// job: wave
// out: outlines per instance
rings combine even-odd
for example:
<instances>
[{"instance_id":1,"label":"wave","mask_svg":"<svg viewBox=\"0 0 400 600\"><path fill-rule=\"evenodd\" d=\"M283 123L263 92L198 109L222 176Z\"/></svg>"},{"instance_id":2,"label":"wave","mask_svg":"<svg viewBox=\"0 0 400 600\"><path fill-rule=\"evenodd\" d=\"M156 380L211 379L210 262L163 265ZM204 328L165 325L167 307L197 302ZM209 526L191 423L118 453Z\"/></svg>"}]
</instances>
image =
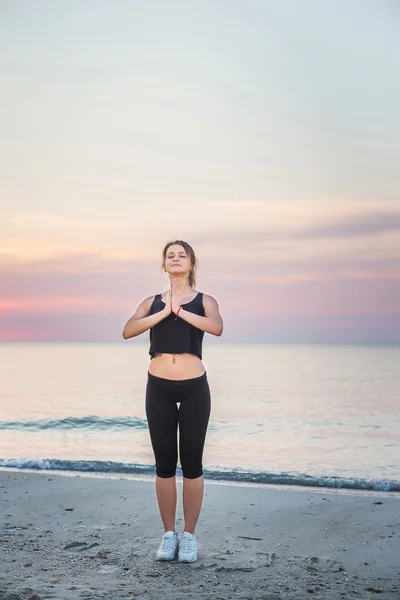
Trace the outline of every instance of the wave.
<instances>
[{"instance_id":1,"label":"wave","mask_svg":"<svg viewBox=\"0 0 400 600\"><path fill-rule=\"evenodd\" d=\"M142 419L138 417L110 417L87 416L83 417L67 417L59 419L44 419L13 421L0 421L0 430L12 430L36 432L46 430L64 430L87 429L98 431L106 430L109 432L124 429L148 430L148 424L147 419ZM209 430L216 429L219 425L209 424Z\"/></svg>"},{"instance_id":2,"label":"wave","mask_svg":"<svg viewBox=\"0 0 400 600\"><path fill-rule=\"evenodd\" d=\"M60 419L43 419L19 421L0 421L0 430L23 430L38 431L51 429L62 430L82 428L86 428L98 430L108 430L125 428L144 429L148 428L147 420L136 417L109 417L87 416L85 417L68 417Z\"/></svg>"},{"instance_id":3,"label":"wave","mask_svg":"<svg viewBox=\"0 0 400 600\"><path fill-rule=\"evenodd\" d=\"M204 475L206 479L217 481L224 481L234 483L248 483L282 485L310 487L335 488L392 492L400 492L400 481L392 480L368 480L360 478L346 478L335 476L313 476L305 474L255 472L246 471L238 469L234 470L210 470L204 469ZM29 459L20 458L16 459L0 459L0 468L43 470L56 470L74 472L110 473L123 473L133 475L155 475L155 465L134 464L111 461L77 461L54 459ZM181 470L178 466L177 475L181 475Z\"/></svg>"}]
</instances>

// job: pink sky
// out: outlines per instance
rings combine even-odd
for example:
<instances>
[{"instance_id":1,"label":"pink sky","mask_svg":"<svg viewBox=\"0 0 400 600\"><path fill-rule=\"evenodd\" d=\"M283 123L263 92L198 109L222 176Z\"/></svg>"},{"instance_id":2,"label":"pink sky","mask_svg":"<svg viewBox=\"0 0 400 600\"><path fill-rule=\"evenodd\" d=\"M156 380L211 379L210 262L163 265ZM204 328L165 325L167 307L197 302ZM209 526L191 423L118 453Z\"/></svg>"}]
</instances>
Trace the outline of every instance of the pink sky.
<instances>
[{"instance_id":1,"label":"pink sky","mask_svg":"<svg viewBox=\"0 0 400 600\"><path fill-rule=\"evenodd\" d=\"M400 259L396 256L400 225L400 212L362 213L332 218L290 228L284 227L262 228L211 235L194 231L188 240L194 247L200 261L197 289L214 296L218 300L225 323L224 340L229 341L398 341L400 337ZM92 250L67 250L53 223L46 244L42 233L34 254L20 252L24 238L14 237L14 253L10 251L0 270L1 297L0 302L0 340L53 341L73 340L120 341L122 326L143 298L166 289L166 282L161 274L159 258L162 242L143 242L138 257L121 234L110 232L116 240L105 245L95 236L91 239ZM89 239L82 224L82 244ZM148 333L140 337L146 341Z\"/></svg>"}]
</instances>

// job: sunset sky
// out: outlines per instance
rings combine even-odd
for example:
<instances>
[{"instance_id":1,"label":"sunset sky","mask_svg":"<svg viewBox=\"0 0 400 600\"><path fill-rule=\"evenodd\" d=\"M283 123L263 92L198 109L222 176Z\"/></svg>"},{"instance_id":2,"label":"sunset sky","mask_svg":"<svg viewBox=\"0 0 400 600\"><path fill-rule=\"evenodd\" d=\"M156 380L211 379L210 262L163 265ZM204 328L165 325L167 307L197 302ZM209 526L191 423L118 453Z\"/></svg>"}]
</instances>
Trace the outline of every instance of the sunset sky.
<instances>
[{"instance_id":1,"label":"sunset sky","mask_svg":"<svg viewBox=\"0 0 400 600\"><path fill-rule=\"evenodd\" d=\"M217 298L225 324L224 342L400 342L400 7L393 0L248 0L35 0L3 0L0 4L0 65L2 84L0 102L0 341L122 341L122 327L143 298L167 288L160 266L161 250L166 242L177 237L189 241L199 258L198 289Z\"/></svg>"}]
</instances>

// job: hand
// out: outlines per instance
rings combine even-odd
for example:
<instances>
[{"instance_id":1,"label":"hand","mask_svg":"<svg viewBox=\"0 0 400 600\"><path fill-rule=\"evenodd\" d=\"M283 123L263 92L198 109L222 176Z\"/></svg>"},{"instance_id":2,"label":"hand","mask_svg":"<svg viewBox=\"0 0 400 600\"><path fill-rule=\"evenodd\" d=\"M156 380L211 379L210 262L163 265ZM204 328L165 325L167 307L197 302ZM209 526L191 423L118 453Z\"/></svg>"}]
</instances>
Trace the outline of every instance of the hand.
<instances>
[{"instance_id":1,"label":"hand","mask_svg":"<svg viewBox=\"0 0 400 600\"><path fill-rule=\"evenodd\" d=\"M165 301L165 306L163 310L163 311L165 314L165 316L169 316L170 313L171 315L172 309L172 304L171 299L172 301L171 294L171 286L170 288Z\"/></svg>"},{"instance_id":2,"label":"hand","mask_svg":"<svg viewBox=\"0 0 400 600\"><path fill-rule=\"evenodd\" d=\"M171 284L170 294L171 300L171 310L176 314L180 306L180 303L178 298L176 294L176 281L172 279Z\"/></svg>"},{"instance_id":3,"label":"hand","mask_svg":"<svg viewBox=\"0 0 400 600\"><path fill-rule=\"evenodd\" d=\"M175 280L171 280L170 284L170 288L166 299L164 310L165 311L167 317L172 312L176 313L179 307L178 300L176 294L176 282Z\"/></svg>"}]
</instances>

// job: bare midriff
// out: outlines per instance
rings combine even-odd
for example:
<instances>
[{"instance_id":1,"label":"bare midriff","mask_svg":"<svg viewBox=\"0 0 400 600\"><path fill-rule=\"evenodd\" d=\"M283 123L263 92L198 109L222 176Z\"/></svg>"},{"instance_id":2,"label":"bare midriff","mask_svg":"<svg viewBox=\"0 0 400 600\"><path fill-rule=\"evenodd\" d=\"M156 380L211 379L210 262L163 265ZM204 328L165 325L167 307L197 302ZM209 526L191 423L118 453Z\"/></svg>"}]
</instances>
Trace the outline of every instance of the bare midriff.
<instances>
[{"instance_id":1,"label":"bare midriff","mask_svg":"<svg viewBox=\"0 0 400 600\"><path fill-rule=\"evenodd\" d=\"M155 376L168 379L177 380L190 379L204 375L205 369L201 359L198 356L186 353L178 354L155 353L150 362L148 372Z\"/></svg>"}]
</instances>

